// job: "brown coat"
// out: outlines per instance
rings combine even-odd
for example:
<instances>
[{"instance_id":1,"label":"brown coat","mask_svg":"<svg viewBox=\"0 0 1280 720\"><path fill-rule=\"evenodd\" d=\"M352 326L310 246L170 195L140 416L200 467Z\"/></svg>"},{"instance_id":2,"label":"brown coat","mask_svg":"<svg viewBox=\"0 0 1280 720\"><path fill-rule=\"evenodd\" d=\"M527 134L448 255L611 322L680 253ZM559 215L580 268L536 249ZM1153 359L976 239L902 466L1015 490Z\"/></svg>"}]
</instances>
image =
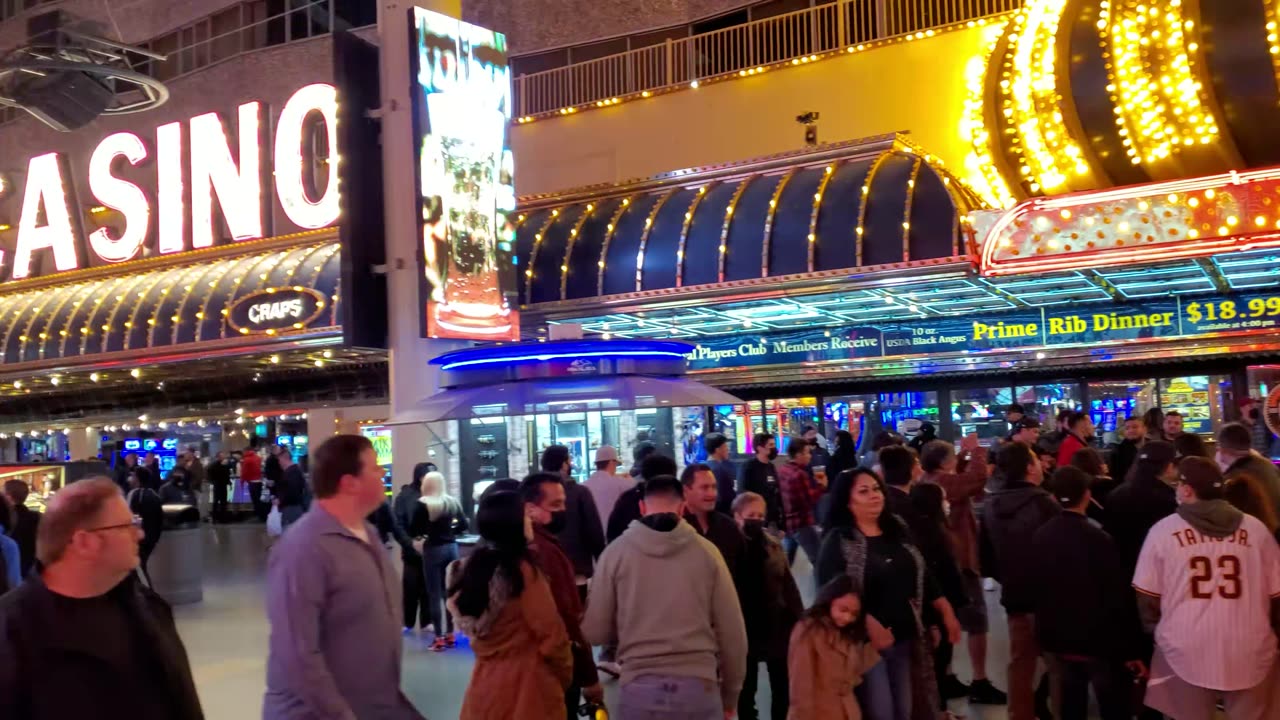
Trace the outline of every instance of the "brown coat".
<instances>
[{"instance_id":1,"label":"brown coat","mask_svg":"<svg viewBox=\"0 0 1280 720\"><path fill-rule=\"evenodd\" d=\"M483 633L472 638L475 663L459 720L546 720L566 717L565 692L571 680L572 662L569 640L555 604L547 578L527 563L522 567L525 587L519 598L509 598Z\"/></svg>"},{"instance_id":2,"label":"brown coat","mask_svg":"<svg viewBox=\"0 0 1280 720\"><path fill-rule=\"evenodd\" d=\"M959 569L979 573L978 524L972 503L984 495L988 477L987 452L982 448L977 448L972 451L969 463L962 474L941 472L926 475L923 481L941 485L951 506L948 524Z\"/></svg>"},{"instance_id":3,"label":"brown coat","mask_svg":"<svg viewBox=\"0 0 1280 720\"><path fill-rule=\"evenodd\" d=\"M792 632L788 661L791 705L787 720L861 720L861 711L852 690L862 682L863 677L880 659L878 652L868 643L851 643L829 623L806 618L799 623Z\"/></svg>"}]
</instances>

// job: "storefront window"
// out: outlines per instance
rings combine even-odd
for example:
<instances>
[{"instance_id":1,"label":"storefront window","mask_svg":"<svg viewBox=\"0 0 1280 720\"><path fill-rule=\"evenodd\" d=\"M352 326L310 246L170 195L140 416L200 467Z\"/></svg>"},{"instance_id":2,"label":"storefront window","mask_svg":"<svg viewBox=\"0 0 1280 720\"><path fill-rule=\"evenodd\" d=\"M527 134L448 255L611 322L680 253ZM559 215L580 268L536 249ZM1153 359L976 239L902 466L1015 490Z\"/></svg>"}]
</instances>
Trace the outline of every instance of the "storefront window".
<instances>
[{"instance_id":1,"label":"storefront window","mask_svg":"<svg viewBox=\"0 0 1280 720\"><path fill-rule=\"evenodd\" d=\"M1229 378L1222 376L1187 376L1174 378L1164 378L1159 381L1160 407L1166 412L1177 410L1183 417L1183 431L1211 436L1222 422L1224 403L1231 401L1232 395Z\"/></svg>"},{"instance_id":2,"label":"storefront window","mask_svg":"<svg viewBox=\"0 0 1280 720\"><path fill-rule=\"evenodd\" d=\"M1014 389L1015 402L1022 406L1027 415L1036 418L1046 425L1052 426L1058 414L1064 410L1078 410L1082 407L1079 392L1079 384L1073 381L1061 382L1040 384L1031 386L1019 386Z\"/></svg>"},{"instance_id":3,"label":"storefront window","mask_svg":"<svg viewBox=\"0 0 1280 720\"><path fill-rule=\"evenodd\" d=\"M1280 427L1280 409L1274 401L1268 403L1269 396L1280 387L1280 365L1250 366L1247 371L1249 396L1257 401L1257 412L1244 419L1253 431L1253 448L1276 461L1280 461L1280 441L1275 430Z\"/></svg>"},{"instance_id":4,"label":"storefront window","mask_svg":"<svg viewBox=\"0 0 1280 720\"><path fill-rule=\"evenodd\" d=\"M1136 380L1099 381L1089 383L1090 415L1103 446L1108 447L1122 441L1123 422L1131 416L1141 417L1146 410L1156 406L1157 381L1151 379Z\"/></svg>"},{"instance_id":5,"label":"storefront window","mask_svg":"<svg viewBox=\"0 0 1280 720\"><path fill-rule=\"evenodd\" d=\"M785 452L787 438L800 436L805 425L818 426L819 421L816 397L805 397L748 402L748 412L752 432L767 432L775 436L779 452Z\"/></svg>"},{"instance_id":6,"label":"storefront window","mask_svg":"<svg viewBox=\"0 0 1280 720\"><path fill-rule=\"evenodd\" d=\"M853 436L860 454L870 449L873 440L878 433L887 430L899 433L909 440L917 436L924 421L938 425L938 401L936 392L903 392L845 396L826 398L824 404L824 429L830 446L834 447L835 433L840 430L849 431Z\"/></svg>"},{"instance_id":7,"label":"storefront window","mask_svg":"<svg viewBox=\"0 0 1280 720\"><path fill-rule=\"evenodd\" d=\"M740 458L753 454L753 433L749 423L745 403L734 405L720 405L712 407L712 420L711 431L724 435L728 440L731 447L730 453L731 457Z\"/></svg>"},{"instance_id":8,"label":"storefront window","mask_svg":"<svg viewBox=\"0 0 1280 720\"><path fill-rule=\"evenodd\" d=\"M951 412L957 440L975 432L983 442L1007 435L1008 426L1004 418L1006 409L1013 401L1013 388L1007 387L958 389L952 392Z\"/></svg>"}]
</instances>

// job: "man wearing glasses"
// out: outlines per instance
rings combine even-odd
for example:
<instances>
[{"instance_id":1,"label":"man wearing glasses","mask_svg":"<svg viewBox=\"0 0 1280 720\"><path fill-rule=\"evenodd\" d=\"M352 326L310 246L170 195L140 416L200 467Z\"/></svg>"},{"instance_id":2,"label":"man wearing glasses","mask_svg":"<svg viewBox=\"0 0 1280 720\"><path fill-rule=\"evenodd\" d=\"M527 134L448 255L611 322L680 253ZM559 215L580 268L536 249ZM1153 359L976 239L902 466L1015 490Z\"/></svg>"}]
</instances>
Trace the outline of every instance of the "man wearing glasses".
<instances>
[{"instance_id":1,"label":"man wearing glasses","mask_svg":"<svg viewBox=\"0 0 1280 720\"><path fill-rule=\"evenodd\" d=\"M38 528L35 571L18 589L0 598L0 701L0 717L18 720L102 719L127 717L131 720L201 720L203 716L184 647L178 635L169 605L137 579L135 571L139 563L140 520L132 515L117 485L107 477L78 481L56 493Z\"/></svg>"}]
</instances>

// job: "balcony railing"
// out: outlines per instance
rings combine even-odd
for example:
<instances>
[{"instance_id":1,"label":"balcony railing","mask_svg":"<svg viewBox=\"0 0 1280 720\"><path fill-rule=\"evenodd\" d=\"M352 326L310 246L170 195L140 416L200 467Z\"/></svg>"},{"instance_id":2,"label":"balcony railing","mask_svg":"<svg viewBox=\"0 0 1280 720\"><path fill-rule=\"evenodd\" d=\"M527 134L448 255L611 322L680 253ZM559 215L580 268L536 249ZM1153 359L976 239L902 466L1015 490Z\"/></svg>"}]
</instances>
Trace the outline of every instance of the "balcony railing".
<instances>
[{"instance_id":1,"label":"balcony railing","mask_svg":"<svg viewBox=\"0 0 1280 720\"><path fill-rule=\"evenodd\" d=\"M793 60L878 40L895 38L1019 10L1024 0L841 0L798 11L679 39L545 71L517 76L515 81L516 111L523 118L648 91L656 91L780 62Z\"/></svg>"}]
</instances>

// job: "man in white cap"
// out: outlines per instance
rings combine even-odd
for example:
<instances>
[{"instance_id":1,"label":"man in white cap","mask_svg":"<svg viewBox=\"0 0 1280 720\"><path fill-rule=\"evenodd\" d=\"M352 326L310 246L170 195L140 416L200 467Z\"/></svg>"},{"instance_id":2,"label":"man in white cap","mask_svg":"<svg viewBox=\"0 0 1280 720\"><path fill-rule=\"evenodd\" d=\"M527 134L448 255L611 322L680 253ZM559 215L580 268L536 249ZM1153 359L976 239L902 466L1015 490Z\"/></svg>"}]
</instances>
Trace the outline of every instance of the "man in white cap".
<instances>
[{"instance_id":1,"label":"man in white cap","mask_svg":"<svg viewBox=\"0 0 1280 720\"><path fill-rule=\"evenodd\" d=\"M617 450L613 446L603 445L597 449L595 456L595 470L589 477L584 484L592 495L602 521L606 522L620 495L635 486L635 477L618 475L619 459Z\"/></svg>"}]
</instances>

